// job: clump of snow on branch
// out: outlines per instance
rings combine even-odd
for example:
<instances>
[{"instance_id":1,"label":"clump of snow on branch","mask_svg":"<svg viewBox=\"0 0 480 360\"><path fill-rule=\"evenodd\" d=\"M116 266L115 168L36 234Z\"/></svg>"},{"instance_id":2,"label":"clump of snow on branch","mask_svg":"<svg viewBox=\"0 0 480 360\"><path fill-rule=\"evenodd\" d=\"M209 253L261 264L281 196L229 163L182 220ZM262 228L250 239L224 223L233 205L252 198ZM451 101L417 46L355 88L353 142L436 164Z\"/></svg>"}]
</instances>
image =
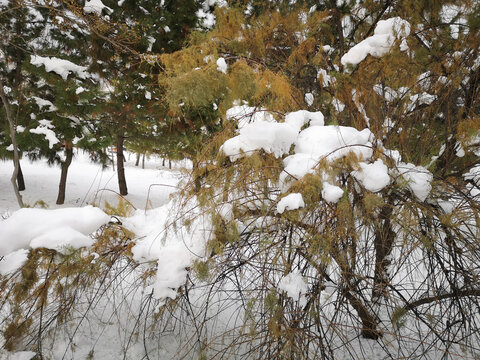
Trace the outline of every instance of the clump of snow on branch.
<instances>
[{"instance_id":1,"label":"clump of snow on branch","mask_svg":"<svg viewBox=\"0 0 480 360\"><path fill-rule=\"evenodd\" d=\"M308 292L308 286L300 273L296 272L291 272L282 278L278 284L277 288L280 290L285 291L289 297L296 301L298 301L301 306L306 306L306 299L304 295Z\"/></svg>"},{"instance_id":2,"label":"clump of snow on branch","mask_svg":"<svg viewBox=\"0 0 480 360\"><path fill-rule=\"evenodd\" d=\"M54 72L59 75L65 80L66 80L69 74L73 74L82 79L86 79L91 75L86 71L87 67L77 65L70 61L53 57L44 57L36 55L32 55L31 58L30 63L35 66L39 67L43 65L47 72Z\"/></svg>"},{"instance_id":3,"label":"clump of snow on branch","mask_svg":"<svg viewBox=\"0 0 480 360\"><path fill-rule=\"evenodd\" d=\"M344 193L343 189L337 186L331 184L327 182L323 182L322 186L323 186L321 195L324 200L331 203L337 203L343 195Z\"/></svg>"},{"instance_id":4,"label":"clump of snow on branch","mask_svg":"<svg viewBox=\"0 0 480 360\"><path fill-rule=\"evenodd\" d=\"M30 133L38 134L40 135L44 135L46 139L49 143L49 148L52 149L54 145L60 142L58 138L56 136L55 132L52 130L54 127L49 120L41 120L40 119L39 124L36 128L32 129L29 130Z\"/></svg>"},{"instance_id":5,"label":"clump of snow on branch","mask_svg":"<svg viewBox=\"0 0 480 360\"><path fill-rule=\"evenodd\" d=\"M153 297L163 302L168 298L174 299L177 295L177 290L185 283L188 273L187 268L191 267L194 261L205 257L206 244L212 233L212 225L209 217L203 214L196 214L195 218L189 226L174 227L173 224L177 221L181 221L176 205L173 201L163 206L146 212L138 211L131 217L124 219L123 225L136 234L138 240L132 250L134 260L138 262L153 261L157 264L156 276L152 284ZM194 203L190 205L191 214L198 210Z\"/></svg>"},{"instance_id":6,"label":"clump of snow on branch","mask_svg":"<svg viewBox=\"0 0 480 360\"><path fill-rule=\"evenodd\" d=\"M220 57L216 62L217 66L217 70L224 73L225 75L227 72L228 66L224 58L222 57Z\"/></svg>"},{"instance_id":7,"label":"clump of snow on branch","mask_svg":"<svg viewBox=\"0 0 480 360\"><path fill-rule=\"evenodd\" d=\"M91 206L87 206L80 208L67 208L51 210L42 209L26 208L21 209L15 212L5 220L0 222L0 256L4 256L18 250L30 247L35 248L42 247L51 249L60 250L66 246L76 248L93 245L93 240L88 236L96 231L110 220L110 217L101 210Z\"/></svg>"},{"instance_id":8,"label":"clump of snow on branch","mask_svg":"<svg viewBox=\"0 0 480 360\"><path fill-rule=\"evenodd\" d=\"M302 195L299 193L291 193L281 199L278 203L276 208L278 213L282 214L285 210L295 210L304 207L305 205Z\"/></svg>"},{"instance_id":9,"label":"clump of snow on branch","mask_svg":"<svg viewBox=\"0 0 480 360\"><path fill-rule=\"evenodd\" d=\"M104 9L109 13L113 12L113 9L103 4L104 3L100 0L86 0L85 5L83 9L85 13L90 14L92 13L101 16L102 12Z\"/></svg>"},{"instance_id":10,"label":"clump of snow on branch","mask_svg":"<svg viewBox=\"0 0 480 360\"><path fill-rule=\"evenodd\" d=\"M376 192L380 191L389 184L391 180L388 172L388 168L381 159L377 159L374 163L368 164L364 163L360 163L360 170L353 172L352 174L368 191Z\"/></svg>"},{"instance_id":11,"label":"clump of snow on branch","mask_svg":"<svg viewBox=\"0 0 480 360\"><path fill-rule=\"evenodd\" d=\"M352 47L341 59L341 63L345 65L349 64L356 65L365 59L369 55L376 57L380 57L387 53L394 44L396 39L405 39L410 33L410 24L399 17L395 17L385 20L381 20L378 22L374 31L374 35L369 37ZM406 43L404 40L401 45L401 50L405 50L408 48Z\"/></svg>"},{"instance_id":12,"label":"clump of snow on branch","mask_svg":"<svg viewBox=\"0 0 480 360\"><path fill-rule=\"evenodd\" d=\"M421 166L416 166L410 163L402 163L398 165L398 170L403 179L407 181L407 185L414 195L421 201L425 201L429 194L432 188L431 183L433 176L428 170Z\"/></svg>"}]
</instances>

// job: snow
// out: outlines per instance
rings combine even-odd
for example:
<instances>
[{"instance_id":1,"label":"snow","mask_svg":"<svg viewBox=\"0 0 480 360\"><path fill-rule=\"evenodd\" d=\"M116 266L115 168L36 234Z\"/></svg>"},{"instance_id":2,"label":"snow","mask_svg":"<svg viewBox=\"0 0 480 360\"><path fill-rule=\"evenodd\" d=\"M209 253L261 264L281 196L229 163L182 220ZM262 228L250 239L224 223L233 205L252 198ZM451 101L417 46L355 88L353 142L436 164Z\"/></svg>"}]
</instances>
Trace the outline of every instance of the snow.
<instances>
[{"instance_id":1,"label":"snow","mask_svg":"<svg viewBox=\"0 0 480 360\"><path fill-rule=\"evenodd\" d=\"M311 126L324 126L324 117L323 113L319 111L317 112L312 112L304 110L298 110L300 111L293 112L286 114L285 119L285 123L289 124L300 131L304 125L308 124Z\"/></svg>"},{"instance_id":2,"label":"snow","mask_svg":"<svg viewBox=\"0 0 480 360\"><path fill-rule=\"evenodd\" d=\"M6 357L0 357L1 360L30 360L36 356L36 353L31 351L21 351L17 352L10 352L6 354Z\"/></svg>"},{"instance_id":3,"label":"snow","mask_svg":"<svg viewBox=\"0 0 480 360\"><path fill-rule=\"evenodd\" d=\"M291 193L281 199L278 203L276 208L277 212L281 214L286 210L295 210L301 208L305 206L302 195L299 193Z\"/></svg>"},{"instance_id":4,"label":"snow","mask_svg":"<svg viewBox=\"0 0 480 360\"><path fill-rule=\"evenodd\" d=\"M94 232L101 226L105 224L109 221L110 217L101 210L92 206L77 208L67 208L52 210L29 208L23 208L15 212L5 220L0 223L0 255L6 255L20 249L30 247L34 248L43 247L55 249L65 246L70 246L77 248L92 245L89 238L87 242L86 236Z\"/></svg>"},{"instance_id":5,"label":"snow","mask_svg":"<svg viewBox=\"0 0 480 360\"><path fill-rule=\"evenodd\" d=\"M235 161L244 155L257 150L263 149L265 152L273 154L277 158L289 152L291 146L294 142L297 136L298 132L294 127L286 123L281 123L261 121L257 121L252 123L247 124L240 129L240 135L227 140L220 148L231 161Z\"/></svg>"},{"instance_id":6,"label":"snow","mask_svg":"<svg viewBox=\"0 0 480 360\"><path fill-rule=\"evenodd\" d=\"M367 160L371 158L373 152L371 140L373 135L368 128L361 131L351 127L329 125L327 126L311 126L300 132L295 143L295 153L289 156L284 159L284 170L280 176L281 189L285 190L288 189L287 179L292 176L297 179L301 178L307 174L312 173L321 159L324 159L330 162L345 156L351 152L355 153L360 160Z\"/></svg>"},{"instance_id":7,"label":"snow","mask_svg":"<svg viewBox=\"0 0 480 360\"><path fill-rule=\"evenodd\" d=\"M388 169L381 159L377 159L374 163L369 164L363 163L364 162L359 163L360 169L359 171L354 171L352 174L362 185L366 189L373 192L378 192L390 184L391 180L388 173Z\"/></svg>"},{"instance_id":8,"label":"snow","mask_svg":"<svg viewBox=\"0 0 480 360\"><path fill-rule=\"evenodd\" d=\"M105 9L109 13L113 12L113 9L103 4L101 0L86 0L85 5L83 9L85 13L90 14L92 13L101 16L103 9Z\"/></svg>"},{"instance_id":9,"label":"snow","mask_svg":"<svg viewBox=\"0 0 480 360\"><path fill-rule=\"evenodd\" d=\"M410 163L400 163L398 166L398 170L403 179L407 181L407 185L413 193L419 200L423 202L428 196L432 188L431 183L433 176L428 170L421 166L416 166Z\"/></svg>"},{"instance_id":10,"label":"snow","mask_svg":"<svg viewBox=\"0 0 480 360\"><path fill-rule=\"evenodd\" d=\"M104 169L101 164L91 162L87 153L75 151L74 158L68 172L65 205L60 207L76 207L88 204L96 204L103 207L106 200L112 205L116 205L118 198L117 194L118 186L116 174L111 165ZM173 171L162 166L163 159L155 156L147 157L145 161L145 169L134 166L136 156L127 152L126 159L125 172L129 193L125 198L137 208L156 207L165 204L168 200L170 194L175 191L180 175L177 169L181 166L189 166L183 162L173 162ZM38 160L33 163L23 158L21 165L25 177L26 189L22 194L24 201L27 205L32 206L39 200L44 201L51 208L59 207L55 202L58 191L58 183L60 176L60 168L56 166L50 166L46 160ZM13 162L9 160L0 162L0 190L0 214L14 210L18 208L10 181L13 170Z\"/></svg>"},{"instance_id":11,"label":"snow","mask_svg":"<svg viewBox=\"0 0 480 360\"><path fill-rule=\"evenodd\" d=\"M332 203L337 203L343 195L344 193L343 189L337 186L331 184L327 182L323 182L322 187L323 185L322 192L322 198L326 201Z\"/></svg>"},{"instance_id":12,"label":"snow","mask_svg":"<svg viewBox=\"0 0 480 360\"><path fill-rule=\"evenodd\" d=\"M314 100L314 95L311 93L306 93L304 97L305 103L308 105L306 106L311 106L313 104Z\"/></svg>"},{"instance_id":13,"label":"snow","mask_svg":"<svg viewBox=\"0 0 480 360\"><path fill-rule=\"evenodd\" d=\"M385 20L381 20L378 22L374 31L374 35L365 39L351 48L341 59L341 63L344 65L350 64L357 65L369 55L376 57L380 57L387 53L393 45L396 39L405 39L410 33L410 24L399 17L396 17ZM403 43L403 48L406 46Z\"/></svg>"},{"instance_id":14,"label":"snow","mask_svg":"<svg viewBox=\"0 0 480 360\"><path fill-rule=\"evenodd\" d=\"M33 98L41 110L43 107L47 107L49 109L45 110L48 112L52 112L57 110L57 108L51 101L43 99L39 97L34 96L31 98Z\"/></svg>"},{"instance_id":15,"label":"snow","mask_svg":"<svg viewBox=\"0 0 480 360\"><path fill-rule=\"evenodd\" d=\"M251 107L245 104L243 105L236 105L232 107L226 111L226 119L228 120L237 121L238 130L247 124L253 122L261 121L268 122L274 122L275 120L271 113L261 108Z\"/></svg>"},{"instance_id":16,"label":"snow","mask_svg":"<svg viewBox=\"0 0 480 360\"><path fill-rule=\"evenodd\" d=\"M8 275L14 272L23 266L23 265L27 260L29 251L25 249L19 249L8 254L4 256L0 263L0 274L4 276Z\"/></svg>"},{"instance_id":17,"label":"snow","mask_svg":"<svg viewBox=\"0 0 480 360\"><path fill-rule=\"evenodd\" d=\"M227 72L228 65L223 57L219 57L216 62L217 66L217 70L224 73L225 75Z\"/></svg>"},{"instance_id":18,"label":"snow","mask_svg":"<svg viewBox=\"0 0 480 360\"><path fill-rule=\"evenodd\" d=\"M72 62L68 60L61 59L54 57L44 57L36 55L32 55L31 58L30 63L35 66L39 67L44 65L47 72L54 72L59 75L65 80L67 79L68 75L73 73L78 77L82 79L86 79L90 76L88 72L86 67L77 65Z\"/></svg>"},{"instance_id":19,"label":"snow","mask_svg":"<svg viewBox=\"0 0 480 360\"><path fill-rule=\"evenodd\" d=\"M308 292L308 286L300 273L296 272L291 272L282 278L278 284L277 288L280 290L285 291L289 297L290 297L294 300L299 302L301 306L306 306L306 299L303 295Z\"/></svg>"},{"instance_id":20,"label":"snow","mask_svg":"<svg viewBox=\"0 0 480 360\"><path fill-rule=\"evenodd\" d=\"M49 143L49 148L52 149L54 145L60 142L60 141L56 136L55 132L52 130L54 127L49 120L41 120L40 119L39 124L36 128L32 129L29 130L30 133L38 134L40 135L44 135L46 139Z\"/></svg>"},{"instance_id":21,"label":"snow","mask_svg":"<svg viewBox=\"0 0 480 360\"><path fill-rule=\"evenodd\" d=\"M152 285L154 297L163 302L168 298L175 299L177 295L177 290L186 282L187 274L187 268L193 265L194 260L201 259L205 256L207 242L213 232L211 223L207 215L195 213L198 209L194 201L189 207L189 214L196 214L194 219L188 228L172 226L178 220L178 209L176 203L172 201L167 204L158 208L147 211L138 211L131 217L125 218L123 223L126 228L134 232L137 236L136 244L132 249L134 260L140 262L155 261L157 265L156 275Z\"/></svg>"}]
</instances>

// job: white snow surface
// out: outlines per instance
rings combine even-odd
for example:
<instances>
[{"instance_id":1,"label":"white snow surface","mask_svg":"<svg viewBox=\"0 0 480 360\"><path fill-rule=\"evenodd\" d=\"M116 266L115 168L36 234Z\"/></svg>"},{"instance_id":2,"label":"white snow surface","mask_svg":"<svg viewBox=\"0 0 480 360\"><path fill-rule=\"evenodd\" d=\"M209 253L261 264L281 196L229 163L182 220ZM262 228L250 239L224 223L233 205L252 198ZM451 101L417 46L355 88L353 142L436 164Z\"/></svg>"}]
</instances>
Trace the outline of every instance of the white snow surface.
<instances>
[{"instance_id":1,"label":"white snow surface","mask_svg":"<svg viewBox=\"0 0 480 360\"><path fill-rule=\"evenodd\" d=\"M350 152L354 152L360 160L369 160L373 153L371 140L373 140L373 135L368 128L361 131L351 127L329 125L327 126L311 126L300 132L295 143L295 154L289 156L284 159L284 170L280 176L281 187L284 191L288 189L288 180L291 176L298 180L309 173L313 173L319 161L323 158L330 162L345 156Z\"/></svg>"},{"instance_id":2,"label":"white snow surface","mask_svg":"<svg viewBox=\"0 0 480 360\"><path fill-rule=\"evenodd\" d=\"M10 274L14 272L18 269L23 266L23 265L27 260L29 251L25 249L19 249L8 254L4 256L0 263L0 274L5 276Z\"/></svg>"},{"instance_id":3,"label":"white snow surface","mask_svg":"<svg viewBox=\"0 0 480 360\"><path fill-rule=\"evenodd\" d=\"M54 72L59 75L65 80L66 80L69 74L73 74L82 79L86 79L91 75L86 71L87 67L77 65L72 62L68 60L61 59L54 57L44 57L36 55L32 55L31 58L30 63L35 66L39 67L44 65L47 72Z\"/></svg>"},{"instance_id":4,"label":"white snow surface","mask_svg":"<svg viewBox=\"0 0 480 360\"><path fill-rule=\"evenodd\" d=\"M410 24L399 17L395 17L385 20L381 20L378 22L374 31L374 35L365 39L351 48L341 59L341 63L345 65L349 64L356 65L365 59L369 55L376 57L380 57L387 53L393 45L396 39L405 39L410 33ZM405 43L401 46L405 47Z\"/></svg>"},{"instance_id":5,"label":"white snow surface","mask_svg":"<svg viewBox=\"0 0 480 360\"><path fill-rule=\"evenodd\" d=\"M291 272L282 278L278 284L277 288L280 290L285 291L289 297L296 301L299 301L300 305L302 306L306 305L306 299L304 296L308 290L308 286L300 273L296 272Z\"/></svg>"},{"instance_id":6,"label":"white snow surface","mask_svg":"<svg viewBox=\"0 0 480 360\"><path fill-rule=\"evenodd\" d=\"M104 3L100 0L86 0L85 5L83 9L85 13L89 14L92 13L101 16L103 9L107 9L105 10L110 13L114 10L103 4Z\"/></svg>"},{"instance_id":7,"label":"white snow surface","mask_svg":"<svg viewBox=\"0 0 480 360\"><path fill-rule=\"evenodd\" d=\"M421 201L425 201L429 194L432 188L431 183L433 176L428 170L421 166L416 166L410 163L400 163L397 168L403 178L407 181L407 185L416 197Z\"/></svg>"},{"instance_id":8,"label":"white snow surface","mask_svg":"<svg viewBox=\"0 0 480 360\"><path fill-rule=\"evenodd\" d=\"M363 162L359 163L361 169L353 172L352 175L368 190L374 192L379 192L385 187L390 184L391 180L388 172L388 168L381 159L377 159L374 163L368 164Z\"/></svg>"},{"instance_id":9,"label":"white snow surface","mask_svg":"<svg viewBox=\"0 0 480 360\"><path fill-rule=\"evenodd\" d=\"M211 222L208 216L199 213L194 201L189 205L190 213L196 215L189 227L182 226L174 227L174 223L181 222L176 202L172 201L163 206L146 212L138 211L131 217L125 218L123 222L124 226L135 233L137 237L136 244L132 249L134 260L141 262L156 261L157 265L156 275L153 285L153 296L157 299L164 301L168 298L175 299L177 295L177 290L185 283L187 275L187 267L191 267L194 261L204 259L206 250L206 244L213 232Z\"/></svg>"},{"instance_id":10,"label":"white snow surface","mask_svg":"<svg viewBox=\"0 0 480 360\"><path fill-rule=\"evenodd\" d=\"M343 195L344 193L343 189L338 186L334 185L331 184L327 182L323 182L322 187L323 185L322 192L322 198L326 201L332 203L337 203Z\"/></svg>"},{"instance_id":11,"label":"white snow surface","mask_svg":"<svg viewBox=\"0 0 480 360\"><path fill-rule=\"evenodd\" d=\"M228 66L224 58L222 57L220 57L216 62L217 66L217 70L224 73L225 75L227 72Z\"/></svg>"},{"instance_id":12,"label":"white snow surface","mask_svg":"<svg viewBox=\"0 0 480 360\"><path fill-rule=\"evenodd\" d=\"M39 124L36 128L32 129L29 130L30 133L38 134L40 135L44 135L46 140L49 142L49 148L52 149L54 145L60 142L58 138L56 136L55 132L52 130L54 127L49 120L41 120L40 119Z\"/></svg>"},{"instance_id":13,"label":"white snow surface","mask_svg":"<svg viewBox=\"0 0 480 360\"><path fill-rule=\"evenodd\" d=\"M23 208L15 212L5 220L0 223L0 256L6 255L18 250L30 247L34 248L43 247L53 249L59 249L66 246L77 248L91 245L92 241L87 236L109 221L110 217L97 207L89 206L78 208L67 208L51 210L32 208Z\"/></svg>"},{"instance_id":14,"label":"white snow surface","mask_svg":"<svg viewBox=\"0 0 480 360\"><path fill-rule=\"evenodd\" d=\"M305 205L302 195L299 193L291 193L281 199L278 203L276 208L277 212L281 214L286 210L295 210L304 207Z\"/></svg>"}]
</instances>

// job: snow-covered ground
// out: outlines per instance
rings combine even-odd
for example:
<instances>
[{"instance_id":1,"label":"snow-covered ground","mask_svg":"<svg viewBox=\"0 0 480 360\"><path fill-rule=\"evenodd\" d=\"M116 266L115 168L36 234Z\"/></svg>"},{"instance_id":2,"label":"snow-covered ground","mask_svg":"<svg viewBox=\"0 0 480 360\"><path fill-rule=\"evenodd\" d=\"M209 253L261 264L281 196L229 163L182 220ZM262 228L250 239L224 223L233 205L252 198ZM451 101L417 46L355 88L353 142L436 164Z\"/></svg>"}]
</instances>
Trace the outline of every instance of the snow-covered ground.
<instances>
[{"instance_id":1,"label":"snow-covered ground","mask_svg":"<svg viewBox=\"0 0 480 360\"><path fill-rule=\"evenodd\" d=\"M178 168L186 164L183 162L174 164L174 170L162 166L162 159L153 156L145 160L145 169L134 166L135 160L135 154L127 154L126 173L126 180L129 193L125 198L133 204L137 209L144 209L147 203L147 195L149 200L148 207L157 207L166 203L170 194L174 191L179 179L179 173ZM77 207L94 203L99 204L107 200L115 204L118 197L113 191L118 192L118 185L116 173L111 165L103 170L101 165L93 163L89 160L87 154L76 153L68 173L65 204L60 207ZM60 206L55 205L60 177L60 166L49 166L45 160L31 162L27 159L23 159L21 163L26 185L26 190L22 192L23 200L27 205L32 206L38 201L42 201L50 208L55 208ZM7 212L11 213L19 208L10 181L14 163L10 160L4 161L0 160L0 215Z\"/></svg>"}]
</instances>

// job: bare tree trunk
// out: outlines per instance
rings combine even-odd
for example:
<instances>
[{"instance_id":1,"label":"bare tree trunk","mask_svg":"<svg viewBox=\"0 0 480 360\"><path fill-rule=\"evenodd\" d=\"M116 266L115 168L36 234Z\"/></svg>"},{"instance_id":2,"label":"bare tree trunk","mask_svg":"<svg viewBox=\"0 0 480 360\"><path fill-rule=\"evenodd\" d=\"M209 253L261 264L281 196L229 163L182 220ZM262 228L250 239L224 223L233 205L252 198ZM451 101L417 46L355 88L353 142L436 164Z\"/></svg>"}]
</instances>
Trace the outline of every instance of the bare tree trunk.
<instances>
[{"instance_id":1,"label":"bare tree trunk","mask_svg":"<svg viewBox=\"0 0 480 360\"><path fill-rule=\"evenodd\" d=\"M10 135L13 147L14 161L14 170L11 178L11 182L19 205L22 209L24 206L23 201L16 182L19 169L19 156L16 139L16 133L15 126L13 120L4 90L4 85L2 80L0 80L0 97L2 101L6 111L6 115L10 130Z\"/></svg>"},{"instance_id":2,"label":"bare tree trunk","mask_svg":"<svg viewBox=\"0 0 480 360\"><path fill-rule=\"evenodd\" d=\"M166 161L165 156L162 160L162 166L165 167L165 163Z\"/></svg>"},{"instance_id":3,"label":"bare tree trunk","mask_svg":"<svg viewBox=\"0 0 480 360\"><path fill-rule=\"evenodd\" d=\"M65 150L66 157L65 162L62 163L61 168L61 177L59 185L59 190L56 202L57 205L61 205L64 204L65 199L66 187L66 182L67 178L68 170L73 158L73 149L72 144L67 144Z\"/></svg>"},{"instance_id":4,"label":"bare tree trunk","mask_svg":"<svg viewBox=\"0 0 480 360\"><path fill-rule=\"evenodd\" d=\"M135 166L139 166L140 156L141 158L141 154L142 153L138 152L137 151L136 158Z\"/></svg>"},{"instance_id":5,"label":"bare tree trunk","mask_svg":"<svg viewBox=\"0 0 480 360\"><path fill-rule=\"evenodd\" d=\"M142 159L142 169L146 168L145 167L145 156L146 156L144 152Z\"/></svg>"},{"instance_id":6,"label":"bare tree trunk","mask_svg":"<svg viewBox=\"0 0 480 360\"><path fill-rule=\"evenodd\" d=\"M170 159L168 160L169 162L169 169L173 168L172 167L172 164Z\"/></svg>"},{"instance_id":7,"label":"bare tree trunk","mask_svg":"<svg viewBox=\"0 0 480 360\"><path fill-rule=\"evenodd\" d=\"M17 180L18 189L19 191L23 191L26 189L25 184L25 183L21 166L19 161L18 165L18 169Z\"/></svg>"},{"instance_id":8,"label":"bare tree trunk","mask_svg":"<svg viewBox=\"0 0 480 360\"><path fill-rule=\"evenodd\" d=\"M117 135L117 172L119 187L119 191L121 195L127 195L128 193L126 181L125 176L124 161L125 161L124 157L123 150L124 137L121 135Z\"/></svg>"}]
</instances>

